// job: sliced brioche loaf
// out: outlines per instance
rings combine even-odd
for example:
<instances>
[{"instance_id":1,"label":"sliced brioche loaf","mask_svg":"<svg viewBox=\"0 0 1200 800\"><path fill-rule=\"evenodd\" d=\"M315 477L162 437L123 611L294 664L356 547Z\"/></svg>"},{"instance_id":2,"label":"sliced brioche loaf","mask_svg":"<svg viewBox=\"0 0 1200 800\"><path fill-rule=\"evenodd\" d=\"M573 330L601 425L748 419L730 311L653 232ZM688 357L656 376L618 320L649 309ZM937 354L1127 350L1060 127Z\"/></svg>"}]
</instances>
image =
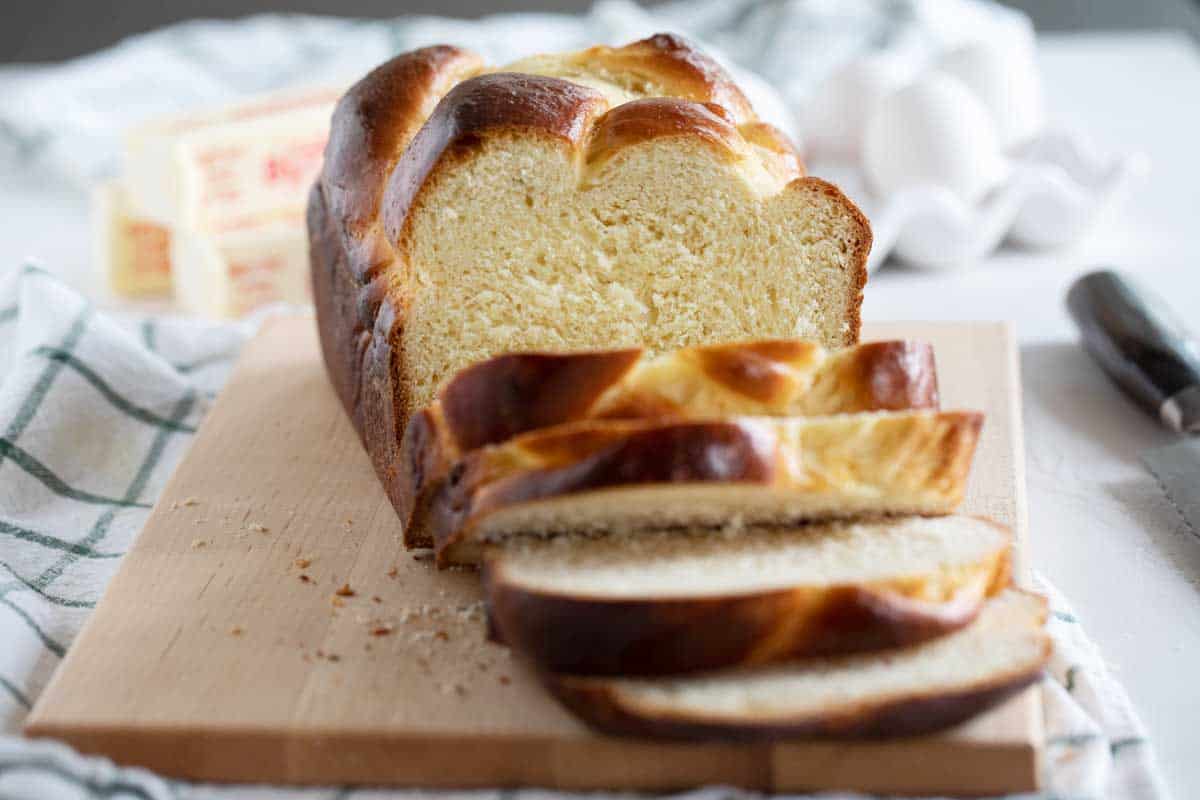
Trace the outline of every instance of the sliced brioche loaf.
<instances>
[{"instance_id":1,"label":"sliced brioche loaf","mask_svg":"<svg viewBox=\"0 0 1200 800\"><path fill-rule=\"evenodd\" d=\"M1053 647L1043 628L1046 610L1043 597L1009 589L991 600L973 623L952 634L911 647L880 653L801 661L780 665L672 678L645 679L568 676L545 673L546 684L569 709L598 730L612 734L689 739L767 739L797 737L875 737L925 734L949 727L995 705L1038 679Z\"/></svg>"},{"instance_id":2,"label":"sliced brioche loaf","mask_svg":"<svg viewBox=\"0 0 1200 800\"><path fill-rule=\"evenodd\" d=\"M914 644L953 631L973 621L986 599L1009 584L1011 536L1001 525L973 517L952 516L849 523L841 522L745 532L736 536L713 536L710 531L517 540L487 553L483 575L493 635L546 670L576 674L658 675L769 663L795 657L849 653Z\"/></svg>"},{"instance_id":3,"label":"sliced brioche loaf","mask_svg":"<svg viewBox=\"0 0 1200 800\"><path fill-rule=\"evenodd\" d=\"M475 54L450 46L429 47L399 56L370 73L350 90L335 110L322 174L310 194L308 217L314 296L323 352L333 384L372 456L377 472L398 509L398 446L409 417L430 403L438 386L458 369L498 353L530 350L641 346L658 353L697 343L804 336L835 348L856 342L871 233L865 217L835 186L806 176L787 138L757 118L742 93L718 65L677 36L659 35L619 48L603 47L523 61L504 72L489 71Z\"/></svg>"},{"instance_id":4,"label":"sliced brioche loaf","mask_svg":"<svg viewBox=\"0 0 1200 800\"><path fill-rule=\"evenodd\" d=\"M433 541L420 522L426 514L410 510L424 506L452 464L470 450L500 442L526 432L578 420L666 417L695 419L735 415L810 416L871 411L937 408L938 400L933 351L927 344L907 341L874 342L833 352L808 340L777 340L686 348L653 358L640 348L570 353L523 353L498 356L460 371L442 387L435 402L410 419L401 449L401 515L405 522L405 543L410 547L430 547Z\"/></svg>"},{"instance_id":5,"label":"sliced brioche loaf","mask_svg":"<svg viewBox=\"0 0 1200 800\"><path fill-rule=\"evenodd\" d=\"M428 507L429 521L440 563L478 563L482 544L515 536L648 530L687 526L730 527L885 514L948 514L960 503L982 421L980 413L916 411L805 418L738 417L707 421L643 420L587 421L534 431L496 445L473 450L455 464Z\"/></svg>"}]
</instances>

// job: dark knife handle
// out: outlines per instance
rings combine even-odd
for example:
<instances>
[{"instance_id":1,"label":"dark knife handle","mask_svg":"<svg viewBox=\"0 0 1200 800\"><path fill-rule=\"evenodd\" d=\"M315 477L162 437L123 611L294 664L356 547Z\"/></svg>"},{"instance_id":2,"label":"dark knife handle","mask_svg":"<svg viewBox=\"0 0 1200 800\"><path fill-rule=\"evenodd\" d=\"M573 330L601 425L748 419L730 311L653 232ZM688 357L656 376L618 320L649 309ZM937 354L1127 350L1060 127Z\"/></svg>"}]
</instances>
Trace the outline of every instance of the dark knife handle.
<instances>
[{"instance_id":1,"label":"dark knife handle","mask_svg":"<svg viewBox=\"0 0 1200 800\"><path fill-rule=\"evenodd\" d=\"M1119 274L1106 270L1089 273L1076 280L1067 293L1067 308L1080 329L1085 348L1116 383L1153 415L1178 432L1200 432L1200 345L1171 314L1169 308L1163 301Z\"/></svg>"}]
</instances>

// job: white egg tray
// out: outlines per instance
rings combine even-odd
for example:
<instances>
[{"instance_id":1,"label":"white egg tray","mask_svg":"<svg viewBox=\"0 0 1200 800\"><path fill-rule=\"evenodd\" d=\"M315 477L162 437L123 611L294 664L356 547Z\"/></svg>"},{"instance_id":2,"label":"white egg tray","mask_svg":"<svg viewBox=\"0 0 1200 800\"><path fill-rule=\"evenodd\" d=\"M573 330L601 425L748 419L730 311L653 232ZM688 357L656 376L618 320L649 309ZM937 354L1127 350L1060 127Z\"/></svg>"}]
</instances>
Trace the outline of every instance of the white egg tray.
<instances>
[{"instance_id":1,"label":"white egg tray","mask_svg":"<svg viewBox=\"0 0 1200 800\"><path fill-rule=\"evenodd\" d=\"M1050 248L1065 245L1084 234L1101 212L1119 200L1127 186L1148 171L1148 160L1141 154L1110 156L1099 153L1080 135L1047 131L1009 153L1005 177L976 203L969 203L944 186L930 185L912 186L882 199L870 191L860 166L847 162L819 162L808 164L810 173L837 183L871 220L875 239L867 268L874 271L891 255L914 267L941 270L969 267L1007 241L1031 248Z\"/></svg>"}]
</instances>

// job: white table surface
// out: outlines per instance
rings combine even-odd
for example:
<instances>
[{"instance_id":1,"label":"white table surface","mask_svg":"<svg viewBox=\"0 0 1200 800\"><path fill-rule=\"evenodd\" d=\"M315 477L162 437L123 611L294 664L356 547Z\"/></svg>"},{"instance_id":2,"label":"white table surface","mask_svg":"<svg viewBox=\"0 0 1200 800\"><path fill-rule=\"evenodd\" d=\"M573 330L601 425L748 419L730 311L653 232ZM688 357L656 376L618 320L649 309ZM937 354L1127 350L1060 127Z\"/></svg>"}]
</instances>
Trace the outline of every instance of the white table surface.
<instances>
[{"instance_id":1,"label":"white table surface","mask_svg":"<svg viewBox=\"0 0 1200 800\"><path fill-rule=\"evenodd\" d=\"M1200 749L1195 731L1200 720L1200 538L1191 535L1137 459L1140 451L1172 439L1118 393L1079 349L1061 300L1072 278L1093 265L1117 265L1150 279L1200 330L1200 54L1184 34L1051 36L1041 42L1042 66L1053 120L1088 130L1100 143L1115 149L1144 151L1153 162L1150 177L1136 189L1118 216L1103 221L1085 241L1072 250L1049 253L1005 251L970 270L953 273L921 273L889 265L869 281L864 316L869 319L1013 319L1021 342L1033 564L1068 594L1084 624L1126 684L1153 737L1164 770L1177 800L1200 797ZM77 285L94 290L85 198L79 191L0 174L0 264L10 265L29 255Z\"/></svg>"},{"instance_id":2,"label":"white table surface","mask_svg":"<svg viewBox=\"0 0 1200 800\"><path fill-rule=\"evenodd\" d=\"M1063 591L1129 691L1153 737L1161 764L1177 800L1200 799L1200 538L1191 535L1137 458L1142 450L1174 439L1115 390L1076 344L1075 332L1062 303L1072 278L1094 265L1113 265L1137 273L1168 297L1180 315L1200 331L1200 55L1191 40L1181 35L1090 35L1047 39L1040 48L1043 73L1053 117L1086 129L1113 148L1145 151L1151 159L1151 173L1113 218L1102 221L1092 234L1071 251L1042 254L1006 251L972 270L954 274L919 273L886 267L869 281L864 316L868 319L1005 319L1014 320L1021 343L1032 563Z\"/></svg>"}]
</instances>

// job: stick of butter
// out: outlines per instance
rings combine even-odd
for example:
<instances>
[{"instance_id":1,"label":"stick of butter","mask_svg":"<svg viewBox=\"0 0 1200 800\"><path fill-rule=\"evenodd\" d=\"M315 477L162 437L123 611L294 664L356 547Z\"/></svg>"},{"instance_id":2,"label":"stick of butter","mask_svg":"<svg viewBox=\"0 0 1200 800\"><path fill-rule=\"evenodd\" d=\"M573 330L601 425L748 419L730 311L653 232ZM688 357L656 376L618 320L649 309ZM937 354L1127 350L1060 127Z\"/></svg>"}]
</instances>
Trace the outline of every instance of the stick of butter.
<instances>
[{"instance_id":1,"label":"stick of butter","mask_svg":"<svg viewBox=\"0 0 1200 800\"><path fill-rule=\"evenodd\" d=\"M118 293L130 296L165 294L171 290L171 234L169 228L157 221L136 215L123 188L117 181L109 181L95 188L92 195L92 229L96 262L110 287Z\"/></svg>"},{"instance_id":2,"label":"stick of butter","mask_svg":"<svg viewBox=\"0 0 1200 800\"><path fill-rule=\"evenodd\" d=\"M193 231L181 231L172 238L171 257L176 270L175 297L180 308L186 312L214 317L239 317L263 305L275 302L311 304L308 240L303 226L277 224L219 234L200 234Z\"/></svg>"},{"instance_id":3,"label":"stick of butter","mask_svg":"<svg viewBox=\"0 0 1200 800\"><path fill-rule=\"evenodd\" d=\"M124 160L125 182L135 209L143 216L168 224L179 222L180 204L189 200L179 192L178 151L185 141L203 142L206 132L219 136L220 129L241 130L243 139L258 126L277 130L294 123L296 136L303 140L322 130L327 131L334 104L344 90L330 87L319 87L287 92L274 93L221 109L156 119L130 130L124 139Z\"/></svg>"},{"instance_id":4,"label":"stick of butter","mask_svg":"<svg viewBox=\"0 0 1200 800\"><path fill-rule=\"evenodd\" d=\"M154 121L131 131L126 138L126 172L121 187L107 187L97 198L97 218L112 218L114 198L120 199L125 217L138 223L147 241L140 249L129 244L109 247L104 262L111 288L125 294L173 290L177 301L185 310L213 316L238 316L270 301L308 302L308 266L304 213L308 190L320 169L333 106L342 89L322 88L268 96L218 111ZM142 280L145 265L135 265L133 255L149 249L150 230L159 233L158 281Z\"/></svg>"}]
</instances>

